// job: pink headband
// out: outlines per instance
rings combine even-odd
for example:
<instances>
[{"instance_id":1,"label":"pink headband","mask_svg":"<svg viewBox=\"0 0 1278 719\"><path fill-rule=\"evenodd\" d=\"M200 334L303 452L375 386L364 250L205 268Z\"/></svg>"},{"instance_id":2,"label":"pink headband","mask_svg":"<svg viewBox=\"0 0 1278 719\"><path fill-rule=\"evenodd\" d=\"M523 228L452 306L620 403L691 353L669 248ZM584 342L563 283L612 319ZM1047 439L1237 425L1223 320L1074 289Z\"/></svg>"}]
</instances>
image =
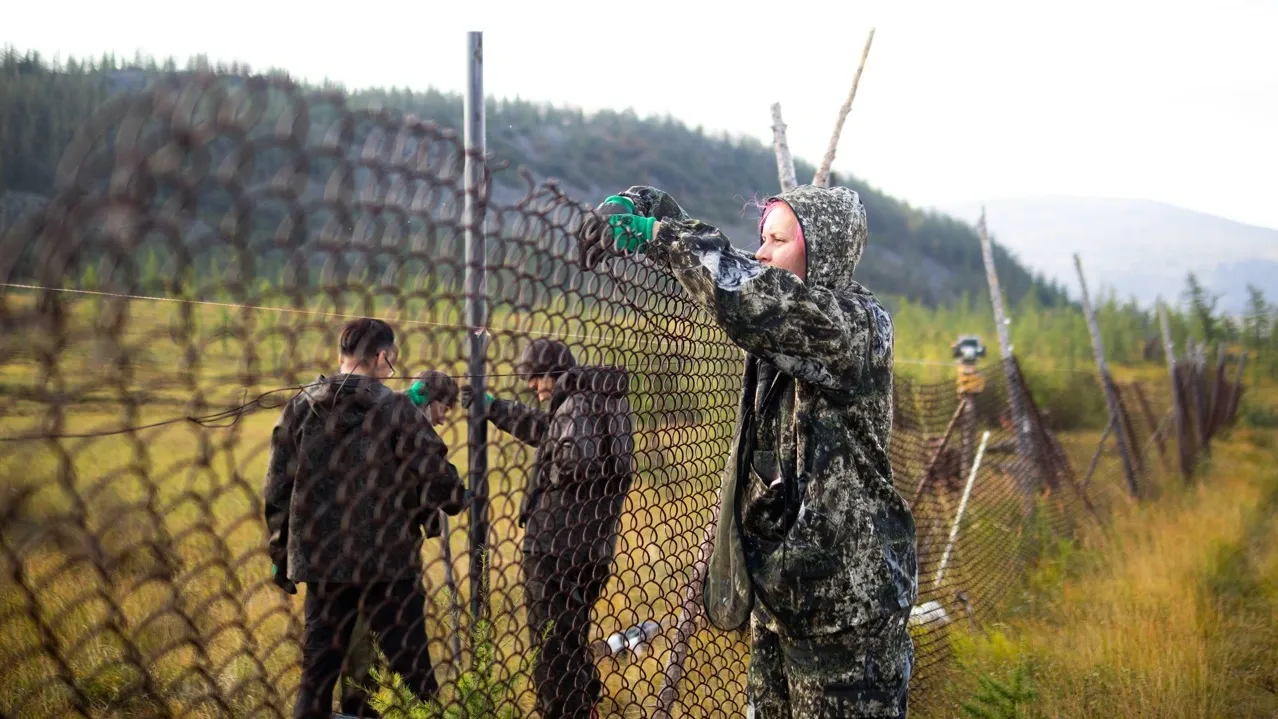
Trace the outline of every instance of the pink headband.
<instances>
[{"instance_id":1,"label":"pink headband","mask_svg":"<svg viewBox=\"0 0 1278 719\"><path fill-rule=\"evenodd\" d=\"M775 207L785 202L779 199L771 199L765 206L760 219L759 228L760 241L762 245L762 235L764 226L768 217ZM797 239L805 245L801 223L796 222Z\"/></svg>"}]
</instances>

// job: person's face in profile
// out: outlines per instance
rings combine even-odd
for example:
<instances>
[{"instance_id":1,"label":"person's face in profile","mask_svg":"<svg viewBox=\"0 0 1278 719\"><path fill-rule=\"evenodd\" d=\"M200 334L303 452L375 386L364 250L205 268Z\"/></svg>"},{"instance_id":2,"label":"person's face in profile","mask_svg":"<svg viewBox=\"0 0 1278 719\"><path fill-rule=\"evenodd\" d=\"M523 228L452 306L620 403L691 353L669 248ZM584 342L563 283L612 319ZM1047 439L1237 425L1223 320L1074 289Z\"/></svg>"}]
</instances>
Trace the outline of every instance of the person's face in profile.
<instances>
[{"instance_id":1,"label":"person's face in profile","mask_svg":"<svg viewBox=\"0 0 1278 719\"><path fill-rule=\"evenodd\" d=\"M789 205L783 202L776 202L769 210L762 229L760 246L754 258L764 265L772 266L792 272L801 280L805 279L806 262L804 241L801 235L798 219Z\"/></svg>"},{"instance_id":2,"label":"person's face in profile","mask_svg":"<svg viewBox=\"0 0 1278 719\"><path fill-rule=\"evenodd\" d=\"M528 387L536 393L539 401L546 402L550 397L554 387L555 381L553 377L542 375L544 376L533 377L528 379Z\"/></svg>"},{"instance_id":3,"label":"person's face in profile","mask_svg":"<svg viewBox=\"0 0 1278 719\"><path fill-rule=\"evenodd\" d=\"M432 401L426 407L425 414L433 426L440 426L446 424L453 407L440 401Z\"/></svg>"}]
</instances>

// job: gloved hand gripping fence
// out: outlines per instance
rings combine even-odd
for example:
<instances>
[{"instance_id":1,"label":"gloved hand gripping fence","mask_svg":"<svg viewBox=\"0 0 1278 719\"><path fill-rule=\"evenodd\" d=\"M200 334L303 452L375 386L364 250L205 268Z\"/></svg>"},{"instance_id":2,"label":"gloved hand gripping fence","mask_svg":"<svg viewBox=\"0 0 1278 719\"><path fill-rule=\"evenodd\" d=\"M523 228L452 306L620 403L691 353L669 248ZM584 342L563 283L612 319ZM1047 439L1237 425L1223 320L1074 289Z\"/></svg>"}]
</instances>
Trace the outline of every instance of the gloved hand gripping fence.
<instances>
[{"instance_id":1,"label":"gloved hand gripping fence","mask_svg":"<svg viewBox=\"0 0 1278 719\"><path fill-rule=\"evenodd\" d=\"M635 214L635 204L628 198L618 195L609 196L591 215L586 217L579 233L579 248L581 265L587 269L595 268L605 256L643 252L647 244L653 237L656 219Z\"/></svg>"}]
</instances>

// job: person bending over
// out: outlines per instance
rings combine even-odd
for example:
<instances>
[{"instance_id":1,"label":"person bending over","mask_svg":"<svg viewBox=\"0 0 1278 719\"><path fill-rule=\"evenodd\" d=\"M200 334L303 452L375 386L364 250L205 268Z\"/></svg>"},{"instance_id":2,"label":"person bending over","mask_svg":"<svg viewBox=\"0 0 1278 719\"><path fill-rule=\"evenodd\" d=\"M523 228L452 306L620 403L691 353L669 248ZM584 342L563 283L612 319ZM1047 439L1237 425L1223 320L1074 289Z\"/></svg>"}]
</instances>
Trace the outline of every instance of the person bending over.
<instances>
[{"instance_id":1,"label":"person bending over","mask_svg":"<svg viewBox=\"0 0 1278 719\"><path fill-rule=\"evenodd\" d=\"M487 398L487 417L496 427L537 448L520 513L520 525L525 528L524 545L525 594L531 643L538 652L533 672L539 712L544 719L590 718L603 690L589 650L590 611L608 581L620 517L632 477L634 461L628 373L622 368L578 366L567 345L552 339L536 339L523 350L514 370L547 406L545 411L510 400ZM462 404L468 407L474 398L470 387L462 387Z\"/></svg>"}]
</instances>

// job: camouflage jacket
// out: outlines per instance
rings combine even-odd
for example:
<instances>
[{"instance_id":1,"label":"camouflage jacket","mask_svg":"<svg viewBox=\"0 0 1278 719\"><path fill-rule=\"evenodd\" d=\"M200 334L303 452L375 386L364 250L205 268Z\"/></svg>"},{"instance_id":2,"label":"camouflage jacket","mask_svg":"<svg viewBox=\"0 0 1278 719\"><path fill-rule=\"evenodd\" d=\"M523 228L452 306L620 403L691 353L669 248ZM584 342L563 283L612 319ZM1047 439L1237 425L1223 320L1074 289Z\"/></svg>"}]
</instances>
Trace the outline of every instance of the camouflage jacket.
<instances>
[{"instance_id":1,"label":"camouflage jacket","mask_svg":"<svg viewBox=\"0 0 1278 719\"><path fill-rule=\"evenodd\" d=\"M605 367L575 367L557 378L546 413L512 400L497 399L489 405L488 416L495 426L537 449L533 467L529 473L520 515L525 524L524 552L530 553L551 553L564 556L575 565L609 561L613 555L618 524L633 474L633 443L631 410L628 399L629 375L624 369Z\"/></svg>"},{"instance_id":2,"label":"camouflage jacket","mask_svg":"<svg viewBox=\"0 0 1278 719\"><path fill-rule=\"evenodd\" d=\"M892 412L893 325L889 315L872 294L852 278L867 238L865 212L855 191L804 186L777 196L791 206L801 223L806 245L806 282L787 270L762 265L749 253L733 247L718 229L689 217L665 192L649 187L633 187L623 193L634 202L637 214L658 218L661 227L644 252L652 262L671 271L692 299L712 315L731 340L747 353L737 433L721 487L719 524L703 595L712 624L725 630L742 627L755 607L767 628L797 638L881 625L885 618L907 616L917 596L916 531L910 509L894 488L888 452Z\"/></svg>"},{"instance_id":3,"label":"camouflage jacket","mask_svg":"<svg viewBox=\"0 0 1278 719\"><path fill-rule=\"evenodd\" d=\"M420 575L423 529L441 510L453 516L464 508L464 486L455 467L447 459L447 448L424 416L406 395L394 392L372 377L340 374L329 378L322 377L287 403L272 431L264 494L269 553L274 563L296 582L326 581L364 583L414 578Z\"/></svg>"}]
</instances>

